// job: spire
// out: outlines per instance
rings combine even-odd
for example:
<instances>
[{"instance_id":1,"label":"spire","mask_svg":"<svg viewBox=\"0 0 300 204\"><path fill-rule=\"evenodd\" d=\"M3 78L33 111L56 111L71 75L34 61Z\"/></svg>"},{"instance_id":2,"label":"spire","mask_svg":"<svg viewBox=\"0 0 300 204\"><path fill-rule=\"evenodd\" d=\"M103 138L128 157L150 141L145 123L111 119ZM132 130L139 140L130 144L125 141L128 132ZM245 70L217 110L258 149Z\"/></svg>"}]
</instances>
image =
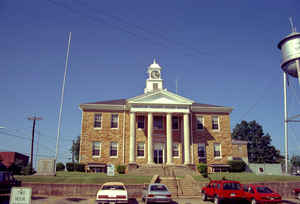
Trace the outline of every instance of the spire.
<instances>
[{"instance_id":1,"label":"spire","mask_svg":"<svg viewBox=\"0 0 300 204\"><path fill-rule=\"evenodd\" d=\"M155 58L153 60L153 64L157 64Z\"/></svg>"}]
</instances>

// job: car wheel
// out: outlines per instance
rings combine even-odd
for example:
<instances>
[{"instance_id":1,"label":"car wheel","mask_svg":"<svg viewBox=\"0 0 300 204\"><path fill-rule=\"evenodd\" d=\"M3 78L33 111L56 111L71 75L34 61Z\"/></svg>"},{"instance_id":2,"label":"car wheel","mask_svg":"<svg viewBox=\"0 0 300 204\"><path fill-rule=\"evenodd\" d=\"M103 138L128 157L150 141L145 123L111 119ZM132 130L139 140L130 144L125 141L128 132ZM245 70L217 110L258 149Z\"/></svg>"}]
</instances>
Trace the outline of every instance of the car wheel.
<instances>
[{"instance_id":1,"label":"car wheel","mask_svg":"<svg viewBox=\"0 0 300 204\"><path fill-rule=\"evenodd\" d=\"M215 196L214 199L214 204L220 204L220 200L218 196Z\"/></svg>"},{"instance_id":2,"label":"car wheel","mask_svg":"<svg viewBox=\"0 0 300 204\"><path fill-rule=\"evenodd\" d=\"M251 200L251 204L257 204L256 200L254 198Z\"/></svg>"},{"instance_id":3,"label":"car wheel","mask_svg":"<svg viewBox=\"0 0 300 204\"><path fill-rule=\"evenodd\" d=\"M300 193L297 193L297 199L299 199L300 201Z\"/></svg>"},{"instance_id":4,"label":"car wheel","mask_svg":"<svg viewBox=\"0 0 300 204\"><path fill-rule=\"evenodd\" d=\"M202 193L202 199L203 201L207 201L207 196L203 191Z\"/></svg>"}]
</instances>

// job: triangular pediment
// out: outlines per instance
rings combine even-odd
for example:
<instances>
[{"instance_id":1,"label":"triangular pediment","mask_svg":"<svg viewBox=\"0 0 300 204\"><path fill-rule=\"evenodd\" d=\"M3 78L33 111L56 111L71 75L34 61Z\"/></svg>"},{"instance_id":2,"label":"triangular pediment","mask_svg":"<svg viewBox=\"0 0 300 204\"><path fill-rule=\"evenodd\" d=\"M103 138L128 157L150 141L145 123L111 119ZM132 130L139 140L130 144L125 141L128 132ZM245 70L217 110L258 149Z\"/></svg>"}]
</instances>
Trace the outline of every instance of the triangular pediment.
<instances>
[{"instance_id":1,"label":"triangular pediment","mask_svg":"<svg viewBox=\"0 0 300 204\"><path fill-rule=\"evenodd\" d=\"M191 105L194 101L176 94L168 91L166 90L160 90L162 91L151 92L153 93L148 93L128 99L128 103L135 104L160 104L164 105L168 104L181 105Z\"/></svg>"}]
</instances>

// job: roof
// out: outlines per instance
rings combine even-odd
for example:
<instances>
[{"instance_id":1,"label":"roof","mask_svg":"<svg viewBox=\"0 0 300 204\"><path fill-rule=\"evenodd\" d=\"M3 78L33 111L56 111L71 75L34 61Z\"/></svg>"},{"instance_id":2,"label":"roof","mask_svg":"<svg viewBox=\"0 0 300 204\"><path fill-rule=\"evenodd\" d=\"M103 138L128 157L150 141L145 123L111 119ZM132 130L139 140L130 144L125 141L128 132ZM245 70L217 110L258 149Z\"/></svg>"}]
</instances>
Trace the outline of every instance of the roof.
<instances>
[{"instance_id":1,"label":"roof","mask_svg":"<svg viewBox=\"0 0 300 204\"><path fill-rule=\"evenodd\" d=\"M113 105L125 105L127 101L127 99L119 99L115 100L101 101L86 103L84 104L98 104ZM84 105L83 103L82 105Z\"/></svg>"},{"instance_id":2,"label":"roof","mask_svg":"<svg viewBox=\"0 0 300 204\"><path fill-rule=\"evenodd\" d=\"M225 106L220 106L208 104L197 103L193 103L192 106L197 107L223 107Z\"/></svg>"}]
</instances>

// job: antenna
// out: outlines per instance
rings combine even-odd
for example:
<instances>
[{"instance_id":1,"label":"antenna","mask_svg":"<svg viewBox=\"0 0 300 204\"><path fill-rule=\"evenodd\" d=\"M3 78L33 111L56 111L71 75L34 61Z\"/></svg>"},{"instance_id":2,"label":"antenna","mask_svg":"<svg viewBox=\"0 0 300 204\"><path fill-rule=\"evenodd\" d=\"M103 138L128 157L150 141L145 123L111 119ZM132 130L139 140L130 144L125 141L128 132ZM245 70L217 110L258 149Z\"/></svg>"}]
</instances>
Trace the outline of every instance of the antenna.
<instances>
[{"instance_id":1,"label":"antenna","mask_svg":"<svg viewBox=\"0 0 300 204\"><path fill-rule=\"evenodd\" d=\"M178 79L176 77L176 94L178 94Z\"/></svg>"},{"instance_id":2,"label":"antenna","mask_svg":"<svg viewBox=\"0 0 300 204\"><path fill-rule=\"evenodd\" d=\"M296 28L294 26L292 17L289 18L289 19L291 27L292 32L296 32Z\"/></svg>"}]
</instances>

